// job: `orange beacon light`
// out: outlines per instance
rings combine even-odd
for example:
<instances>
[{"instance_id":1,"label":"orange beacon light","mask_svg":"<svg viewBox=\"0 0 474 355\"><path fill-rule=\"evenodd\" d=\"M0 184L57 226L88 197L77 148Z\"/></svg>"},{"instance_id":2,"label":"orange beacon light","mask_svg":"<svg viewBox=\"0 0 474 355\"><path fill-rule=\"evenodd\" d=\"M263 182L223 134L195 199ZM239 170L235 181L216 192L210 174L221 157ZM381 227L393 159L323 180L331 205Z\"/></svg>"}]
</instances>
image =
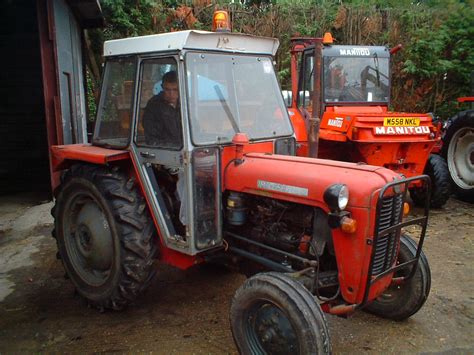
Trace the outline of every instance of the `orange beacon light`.
<instances>
[{"instance_id":1,"label":"orange beacon light","mask_svg":"<svg viewBox=\"0 0 474 355\"><path fill-rule=\"evenodd\" d=\"M212 29L214 32L230 32L231 30L229 15L226 11L220 10L218 10L214 12Z\"/></svg>"}]
</instances>

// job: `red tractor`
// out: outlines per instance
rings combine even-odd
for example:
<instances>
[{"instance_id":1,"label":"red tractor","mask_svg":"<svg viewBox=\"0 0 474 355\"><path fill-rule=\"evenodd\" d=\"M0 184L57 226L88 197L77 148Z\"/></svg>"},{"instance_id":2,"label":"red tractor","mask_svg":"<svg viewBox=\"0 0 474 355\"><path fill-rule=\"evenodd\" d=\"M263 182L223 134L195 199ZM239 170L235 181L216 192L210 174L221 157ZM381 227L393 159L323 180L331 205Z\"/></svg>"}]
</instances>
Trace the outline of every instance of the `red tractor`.
<instances>
[{"instance_id":1,"label":"red tractor","mask_svg":"<svg viewBox=\"0 0 474 355\"><path fill-rule=\"evenodd\" d=\"M298 156L314 156L317 148L317 157L343 161L359 162L386 167L407 177L416 176L425 173L431 178L432 187L431 206L436 208L443 207L450 195L449 175L446 163L439 155L430 154L440 139L440 125L434 122L430 114L399 113L389 111L390 97L390 55L402 47L396 47L392 50L379 46L359 46L333 45L332 36L327 32L324 38L293 38L291 50L292 98L290 113L299 145ZM416 182L410 186L410 193L413 201L419 206L423 205L426 190ZM311 117L318 118L319 132L313 129L313 133L309 134ZM300 57L299 72L298 61Z\"/></svg>"},{"instance_id":2,"label":"red tractor","mask_svg":"<svg viewBox=\"0 0 474 355\"><path fill-rule=\"evenodd\" d=\"M59 177L55 182L54 233L63 265L78 294L99 309L122 309L147 288L154 274L154 259L184 270L200 263L223 261L235 264L250 277L235 294L230 311L232 330L238 349L243 353L331 353L331 344L324 314L347 315L358 308L393 320L403 320L415 314L427 299L430 289L430 269L422 248L428 220L428 196L423 216L408 220L406 198L409 185L424 182L429 190L428 177L404 178L391 170L382 167L293 156L296 149L295 136L274 71L273 57L278 47L278 40L230 33L186 31L105 42L104 55L106 59L101 94L92 144L53 146L51 150L53 167ZM419 234L418 244L401 230L408 225L417 226Z\"/></svg>"}]
</instances>

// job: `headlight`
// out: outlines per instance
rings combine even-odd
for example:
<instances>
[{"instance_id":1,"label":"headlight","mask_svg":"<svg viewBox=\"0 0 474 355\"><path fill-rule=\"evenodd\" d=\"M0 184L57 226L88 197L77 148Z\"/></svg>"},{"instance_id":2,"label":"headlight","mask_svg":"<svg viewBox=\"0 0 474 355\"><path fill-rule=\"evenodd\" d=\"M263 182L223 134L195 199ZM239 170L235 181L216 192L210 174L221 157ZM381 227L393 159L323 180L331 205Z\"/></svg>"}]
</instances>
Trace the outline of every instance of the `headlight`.
<instances>
[{"instance_id":1,"label":"headlight","mask_svg":"<svg viewBox=\"0 0 474 355\"><path fill-rule=\"evenodd\" d=\"M349 199L349 191L346 185L342 184L334 184L328 187L324 193L324 200L331 210L332 211L339 211L344 210L347 206Z\"/></svg>"}]
</instances>

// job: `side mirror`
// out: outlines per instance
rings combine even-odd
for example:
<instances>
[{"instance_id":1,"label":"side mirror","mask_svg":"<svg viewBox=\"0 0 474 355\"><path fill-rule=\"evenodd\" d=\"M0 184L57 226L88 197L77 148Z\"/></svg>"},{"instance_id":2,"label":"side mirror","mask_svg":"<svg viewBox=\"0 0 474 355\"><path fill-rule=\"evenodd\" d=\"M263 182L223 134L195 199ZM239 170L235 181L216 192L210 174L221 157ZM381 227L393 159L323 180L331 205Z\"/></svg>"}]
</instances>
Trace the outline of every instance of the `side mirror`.
<instances>
[{"instance_id":1,"label":"side mirror","mask_svg":"<svg viewBox=\"0 0 474 355\"><path fill-rule=\"evenodd\" d=\"M282 90L282 94L286 107L291 107L292 105L292 91L290 90Z\"/></svg>"}]
</instances>

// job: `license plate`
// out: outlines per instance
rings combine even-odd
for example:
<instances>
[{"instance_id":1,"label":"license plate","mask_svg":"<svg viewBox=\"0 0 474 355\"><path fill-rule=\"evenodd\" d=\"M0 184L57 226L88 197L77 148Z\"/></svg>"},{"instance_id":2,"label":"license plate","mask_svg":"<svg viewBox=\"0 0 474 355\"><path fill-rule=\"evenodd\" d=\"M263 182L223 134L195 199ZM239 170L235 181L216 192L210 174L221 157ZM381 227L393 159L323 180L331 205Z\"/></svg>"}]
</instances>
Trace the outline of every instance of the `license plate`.
<instances>
[{"instance_id":1,"label":"license plate","mask_svg":"<svg viewBox=\"0 0 474 355\"><path fill-rule=\"evenodd\" d=\"M419 118L401 117L387 117L385 118L384 119L384 126L392 126L390 127L399 126L419 126L420 124L420 120Z\"/></svg>"}]
</instances>

